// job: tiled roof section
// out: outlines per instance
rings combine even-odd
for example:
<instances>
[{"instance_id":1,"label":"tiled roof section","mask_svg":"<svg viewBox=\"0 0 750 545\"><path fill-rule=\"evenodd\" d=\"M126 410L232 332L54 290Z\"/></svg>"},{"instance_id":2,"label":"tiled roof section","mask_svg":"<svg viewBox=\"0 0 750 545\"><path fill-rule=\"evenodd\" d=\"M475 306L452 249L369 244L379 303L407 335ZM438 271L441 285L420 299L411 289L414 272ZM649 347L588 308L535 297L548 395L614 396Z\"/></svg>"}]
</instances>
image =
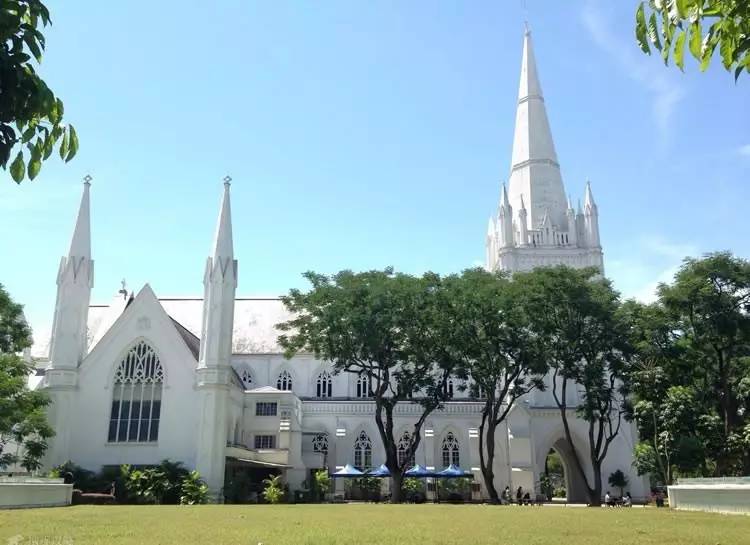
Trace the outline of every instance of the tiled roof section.
<instances>
[{"instance_id":1,"label":"tiled roof section","mask_svg":"<svg viewBox=\"0 0 750 545\"><path fill-rule=\"evenodd\" d=\"M259 297L257 298L236 298L235 305L233 339L233 352L244 354L274 354L283 352L277 341L279 331L274 327L279 323L289 320L291 315L278 297ZM160 302L167 313L195 335L199 337L201 327L203 303L203 298L161 298Z\"/></svg>"},{"instance_id":2,"label":"tiled roof section","mask_svg":"<svg viewBox=\"0 0 750 545\"><path fill-rule=\"evenodd\" d=\"M240 297L235 300L234 328L233 333L233 352L239 354L279 354L283 352L277 341L279 333L275 326L279 323L289 320L291 315L278 297ZM194 354L198 359L202 319L203 299L186 297L164 297L159 301ZM123 309L115 309L113 305L93 305L89 306L88 325L89 352L112 325ZM47 358L49 346L49 332L34 333L35 342L31 352L33 358Z\"/></svg>"},{"instance_id":3,"label":"tiled roof section","mask_svg":"<svg viewBox=\"0 0 750 545\"><path fill-rule=\"evenodd\" d=\"M183 326L176 320L170 316L170 319L180 335L197 361L200 353L200 339L186 328Z\"/></svg>"}]
</instances>

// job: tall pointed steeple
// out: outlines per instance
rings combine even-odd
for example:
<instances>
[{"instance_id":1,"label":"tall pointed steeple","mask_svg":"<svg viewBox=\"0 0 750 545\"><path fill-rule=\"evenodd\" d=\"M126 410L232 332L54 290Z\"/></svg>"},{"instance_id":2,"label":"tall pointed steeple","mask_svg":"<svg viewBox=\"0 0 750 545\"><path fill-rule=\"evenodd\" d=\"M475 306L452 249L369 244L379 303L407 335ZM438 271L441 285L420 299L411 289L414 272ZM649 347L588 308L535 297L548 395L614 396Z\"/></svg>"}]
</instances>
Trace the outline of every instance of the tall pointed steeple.
<instances>
[{"instance_id":1,"label":"tall pointed steeple","mask_svg":"<svg viewBox=\"0 0 750 545\"><path fill-rule=\"evenodd\" d=\"M91 176L84 177L83 192L68 254L61 258L57 278L57 298L52 330L52 337L50 345L50 365L56 368L76 368L83 358L86 352L87 319L91 288L93 287L93 262L91 257L90 206L89 192Z\"/></svg>"},{"instance_id":2,"label":"tall pointed steeple","mask_svg":"<svg viewBox=\"0 0 750 545\"><path fill-rule=\"evenodd\" d=\"M68 258L72 258L73 256L90 258L91 252L90 221L90 199L89 194L91 178L87 176L84 180L84 187L73 235L69 251Z\"/></svg>"},{"instance_id":3,"label":"tall pointed steeple","mask_svg":"<svg viewBox=\"0 0 750 545\"><path fill-rule=\"evenodd\" d=\"M48 421L56 433L45 456L45 467L52 467L70 459L70 448L71 442L69 421L73 416L70 412L76 393L79 366L87 354L87 324L91 289L93 285L94 264L91 258L90 206L89 193L91 176L84 177L83 193L68 253L61 258L57 276L57 292L49 355L49 364L46 370L42 386L50 397L50 405L47 411Z\"/></svg>"},{"instance_id":4,"label":"tall pointed steeple","mask_svg":"<svg viewBox=\"0 0 750 545\"><path fill-rule=\"evenodd\" d=\"M228 176L224 181L224 190L212 248L212 257L216 260L233 258L233 241L231 219L230 188L230 180Z\"/></svg>"},{"instance_id":5,"label":"tall pointed steeple","mask_svg":"<svg viewBox=\"0 0 750 545\"><path fill-rule=\"evenodd\" d=\"M203 317L199 361L199 367L220 367L229 368L231 352L235 293L237 282L237 262L234 258L231 220L230 185L231 178L227 176L224 181L224 189L212 247L211 255L207 258L204 277L204 296Z\"/></svg>"},{"instance_id":6,"label":"tall pointed steeple","mask_svg":"<svg viewBox=\"0 0 750 545\"><path fill-rule=\"evenodd\" d=\"M207 483L211 495L218 500L225 475L225 447L228 436L227 427L228 386L231 380L232 369L231 364L235 294L237 283L237 262L234 258L232 234L230 196L230 176L226 176L224 180L224 189L211 254L207 259L204 277L204 295L199 357L196 373L196 385L198 392L198 416L196 442L196 467Z\"/></svg>"},{"instance_id":7,"label":"tall pointed steeple","mask_svg":"<svg viewBox=\"0 0 750 545\"><path fill-rule=\"evenodd\" d=\"M564 228L566 224L566 198L556 152L550 128L535 59L530 31L527 27L524 36L521 71L509 184L509 196L512 205L519 210L521 194L524 198L529 209L528 218L528 229L538 228L547 210L549 211L550 219L555 228Z\"/></svg>"}]
</instances>

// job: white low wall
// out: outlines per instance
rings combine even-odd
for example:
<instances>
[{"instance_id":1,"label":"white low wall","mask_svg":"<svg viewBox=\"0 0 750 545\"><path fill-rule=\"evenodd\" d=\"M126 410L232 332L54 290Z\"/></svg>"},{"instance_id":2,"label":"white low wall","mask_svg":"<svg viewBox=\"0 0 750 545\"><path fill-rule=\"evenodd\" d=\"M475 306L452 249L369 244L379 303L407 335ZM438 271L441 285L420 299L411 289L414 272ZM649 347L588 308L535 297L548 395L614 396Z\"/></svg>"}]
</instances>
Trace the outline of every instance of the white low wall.
<instances>
[{"instance_id":1,"label":"white low wall","mask_svg":"<svg viewBox=\"0 0 750 545\"><path fill-rule=\"evenodd\" d=\"M45 507L70 505L72 497L73 484L64 484L63 479L20 477L0 477L0 508Z\"/></svg>"},{"instance_id":2,"label":"white low wall","mask_svg":"<svg viewBox=\"0 0 750 545\"><path fill-rule=\"evenodd\" d=\"M750 480L740 478L723 480L715 479L696 479L684 480L675 485L668 487L669 503L672 508L683 510L708 511L724 513L735 513L750 514Z\"/></svg>"}]
</instances>

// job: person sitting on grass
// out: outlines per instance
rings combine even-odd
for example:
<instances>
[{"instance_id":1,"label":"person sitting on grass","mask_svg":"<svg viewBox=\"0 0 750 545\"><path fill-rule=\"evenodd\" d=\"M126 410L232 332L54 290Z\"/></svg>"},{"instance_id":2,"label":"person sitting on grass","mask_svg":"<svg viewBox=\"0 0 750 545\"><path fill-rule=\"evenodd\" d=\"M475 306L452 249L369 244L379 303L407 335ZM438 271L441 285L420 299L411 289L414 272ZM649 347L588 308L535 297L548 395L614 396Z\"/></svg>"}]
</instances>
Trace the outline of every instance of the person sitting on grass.
<instances>
[{"instance_id":1,"label":"person sitting on grass","mask_svg":"<svg viewBox=\"0 0 750 545\"><path fill-rule=\"evenodd\" d=\"M512 494L509 486L506 486L501 496L501 504L508 504L512 503Z\"/></svg>"},{"instance_id":2,"label":"person sitting on grass","mask_svg":"<svg viewBox=\"0 0 750 545\"><path fill-rule=\"evenodd\" d=\"M522 503L523 494L523 490L521 486L520 485L517 489L516 494L516 499L518 504L521 505Z\"/></svg>"},{"instance_id":3,"label":"person sitting on grass","mask_svg":"<svg viewBox=\"0 0 750 545\"><path fill-rule=\"evenodd\" d=\"M614 506L614 501L609 491L606 491L604 499L605 506L612 507Z\"/></svg>"},{"instance_id":4,"label":"person sitting on grass","mask_svg":"<svg viewBox=\"0 0 750 545\"><path fill-rule=\"evenodd\" d=\"M623 507L632 507L632 497L630 493L628 491L623 499L623 504L622 502Z\"/></svg>"},{"instance_id":5,"label":"person sitting on grass","mask_svg":"<svg viewBox=\"0 0 750 545\"><path fill-rule=\"evenodd\" d=\"M530 493L528 492L526 492L523 496L522 500L524 505L531 505L532 502L531 501Z\"/></svg>"}]
</instances>

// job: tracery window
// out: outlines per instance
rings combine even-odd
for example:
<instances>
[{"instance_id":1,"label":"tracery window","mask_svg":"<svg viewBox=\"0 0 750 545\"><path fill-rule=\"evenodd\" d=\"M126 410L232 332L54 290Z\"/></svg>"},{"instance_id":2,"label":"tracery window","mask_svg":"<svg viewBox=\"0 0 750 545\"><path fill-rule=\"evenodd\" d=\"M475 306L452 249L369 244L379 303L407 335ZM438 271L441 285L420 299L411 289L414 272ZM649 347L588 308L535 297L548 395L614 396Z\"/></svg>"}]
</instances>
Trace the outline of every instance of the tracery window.
<instances>
[{"instance_id":1,"label":"tracery window","mask_svg":"<svg viewBox=\"0 0 750 545\"><path fill-rule=\"evenodd\" d=\"M372 467L372 444L370 439L366 432L362 430L355 441L354 446L354 466L359 469L362 470L368 469Z\"/></svg>"},{"instance_id":2,"label":"tracery window","mask_svg":"<svg viewBox=\"0 0 750 545\"><path fill-rule=\"evenodd\" d=\"M240 376L244 387L247 391L252 388L254 383L252 374L249 369L246 368L241 370Z\"/></svg>"},{"instance_id":3,"label":"tracery window","mask_svg":"<svg viewBox=\"0 0 750 545\"><path fill-rule=\"evenodd\" d=\"M322 453L327 456L328 450L328 433L322 432L324 433L319 433L313 436L312 442L313 452Z\"/></svg>"},{"instance_id":4,"label":"tracery window","mask_svg":"<svg viewBox=\"0 0 750 545\"><path fill-rule=\"evenodd\" d=\"M445 394L448 399L452 399L454 396L454 379L451 377L449 377L445 384L444 388Z\"/></svg>"},{"instance_id":5,"label":"tracery window","mask_svg":"<svg viewBox=\"0 0 750 545\"><path fill-rule=\"evenodd\" d=\"M140 341L130 349L118 366L114 378L113 395L108 436L108 442L155 442L158 438L164 372L158 356L151 346L144 341Z\"/></svg>"},{"instance_id":6,"label":"tracery window","mask_svg":"<svg viewBox=\"0 0 750 545\"><path fill-rule=\"evenodd\" d=\"M356 388L356 398L366 398L371 397L370 377L366 374L360 374L357 379Z\"/></svg>"},{"instance_id":7,"label":"tracery window","mask_svg":"<svg viewBox=\"0 0 750 545\"><path fill-rule=\"evenodd\" d=\"M287 370L283 370L279 375L277 379L277 389L284 391L292 391L292 376Z\"/></svg>"},{"instance_id":8,"label":"tracery window","mask_svg":"<svg viewBox=\"0 0 750 545\"><path fill-rule=\"evenodd\" d=\"M331 374L327 371L322 371L318 376L316 382L316 396L319 398L328 398L332 397L332 379Z\"/></svg>"},{"instance_id":9,"label":"tracery window","mask_svg":"<svg viewBox=\"0 0 750 545\"><path fill-rule=\"evenodd\" d=\"M409 457L407 462L407 455L409 447L411 443L411 435L408 431L404 431L397 444L397 458L399 467L404 467L405 462L409 468L415 465L414 453Z\"/></svg>"},{"instance_id":10,"label":"tracery window","mask_svg":"<svg viewBox=\"0 0 750 545\"><path fill-rule=\"evenodd\" d=\"M459 455L460 444L452 432L448 432L444 438L442 444L442 458L443 466L446 467L452 464L458 466L460 465L460 453Z\"/></svg>"}]
</instances>

